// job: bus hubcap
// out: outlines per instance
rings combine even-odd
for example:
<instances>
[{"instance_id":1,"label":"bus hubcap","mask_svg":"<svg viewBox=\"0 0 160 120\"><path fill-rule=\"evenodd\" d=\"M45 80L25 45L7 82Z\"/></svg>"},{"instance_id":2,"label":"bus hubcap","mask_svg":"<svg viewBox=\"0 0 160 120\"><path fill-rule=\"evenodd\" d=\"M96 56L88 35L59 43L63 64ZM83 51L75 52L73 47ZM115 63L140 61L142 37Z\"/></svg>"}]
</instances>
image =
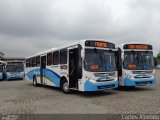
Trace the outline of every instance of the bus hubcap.
<instances>
[{"instance_id":1,"label":"bus hubcap","mask_svg":"<svg viewBox=\"0 0 160 120\"><path fill-rule=\"evenodd\" d=\"M68 91L69 90L69 86L67 82L65 83L64 83L63 87L64 91Z\"/></svg>"}]
</instances>

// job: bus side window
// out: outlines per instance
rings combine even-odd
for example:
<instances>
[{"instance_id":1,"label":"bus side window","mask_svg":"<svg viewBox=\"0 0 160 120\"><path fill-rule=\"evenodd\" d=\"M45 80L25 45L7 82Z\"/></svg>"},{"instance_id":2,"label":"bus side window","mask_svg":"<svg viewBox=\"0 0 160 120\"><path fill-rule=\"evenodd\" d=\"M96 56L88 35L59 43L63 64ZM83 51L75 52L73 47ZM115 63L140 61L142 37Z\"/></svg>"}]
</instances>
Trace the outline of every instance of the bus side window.
<instances>
[{"instance_id":1,"label":"bus side window","mask_svg":"<svg viewBox=\"0 0 160 120\"><path fill-rule=\"evenodd\" d=\"M67 64L67 49L64 49L60 51L60 64Z\"/></svg>"},{"instance_id":2,"label":"bus side window","mask_svg":"<svg viewBox=\"0 0 160 120\"><path fill-rule=\"evenodd\" d=\"M34 56L32 59L32 67L35 67L36 65L36 58Z\"/></svg>"},{"instance_id":3,"label":"bus side window","mask_svg":"<svg viewBox=\"0 0 160 120\"><path fill-rule=\"evenodd\" d=\"M29 59L26 59L26 67L29 67Z\"/></svg>"},{"instance_id":4,"label":"bus side window","mask_svg":"<svg viewBox=\"0 0 160 120\"><path fill-rule=\"evenodd\" d=\"M36 67L39 67L40 65L40 56L37 56L36 59Z\"/></svg>"},{"instance_id":5,"label":"bus side window","mask_svg":"<svg viewBox=\"0 0 160 120\"><path fill-rule=\"evenodd\" d=\"M48 67L50 65L52 65L52 61L54 60L52 60L53 56L52 58L52 53L48 53L47 56L47 63Z\"/></svg>"},{"instance_id":6,"label":"bus side window","mask_svg":"<svg viewBox=\"0 0 160 120\"><path fill-rule=\"evenodd\" d=\"M57 52L53 52L53 56L52 61L53 59L53 65L58 65L60 61L59 62L60 54L59 56L59 51L55 51Z\"/></svg>"},{"instance_id":7,"label":"bus side window","mask_svg":"<svg viewBox=\"0 0 160 120\"><path fill-rule=\"evenodd\" d=\"M30 58L29 61L29 67L32 67L32 58Z\"/></svg>"},{"instance_id":8,"label":"bus side window","mask_svg":"<svg viewBox=\"0 0 160 120\"><path fill-rule=\"evenodd\" d=\"M41 59L41 67L42 69L46 69L46 56L42 56Z\"/></svg>"}]
</instances>

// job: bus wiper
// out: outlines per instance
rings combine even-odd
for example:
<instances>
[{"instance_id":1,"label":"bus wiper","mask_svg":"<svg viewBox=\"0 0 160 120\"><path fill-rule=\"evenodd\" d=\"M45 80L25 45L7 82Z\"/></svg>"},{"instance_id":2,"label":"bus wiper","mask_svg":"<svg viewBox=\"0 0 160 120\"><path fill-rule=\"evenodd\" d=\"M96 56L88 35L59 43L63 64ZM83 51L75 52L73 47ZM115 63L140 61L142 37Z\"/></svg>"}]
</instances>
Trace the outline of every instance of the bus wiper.
<instances>
[{"instance_id":1,"label":"bus wiper","mask_svg":"<svg viewBox=\"0 0 160 120\"><path fill-rule=\"evenodd\" d=\"M141 66L145 71L147 68L145 60L144 55L140 54L142 64L141 65ZM139 61L139 63L140 63L140 62Z\"/></svg>"},{"instance_id":2,"label":"bus wiper","mask_svg":"<svg viewBox=\"0 0 160 120\"><path fill-rule=\"evenodd\" d=\"M148 50L147 51L146 49L145 54L148 54Z\"/></svg>"},{"instance_id":3,"label":"bus wiper","mask_svg":"<svg viewBox=\"0 0 160 120\"><path fill-rule=\"evenodd\" d=\"M102 66L103 66L103 63L102 52L100 52L100 58Z\"/></svg>"},{"instance_id":4,"label":"bus wiper","mask_svg":"<svg viewBox=\"0 0 160 120\"><path fill-rule=\"evenodd\" d=\"M94 52L97 53L97 49L95 48L94 47Z\"/></svg>"},{"instance_id":5,"label":"bus wiper","mask_svg":"<svg viewBox=\"0 0 160 120\"><path fill-rule=\"evenodd\" d=\"M138 65L140 65L140 61L137 53L136 59L138 63Z\"/></svg>"},{"instance_id":6,"label":"bus wiper","mask_svg":"<svg viewBox=\"0 0 160 120\"><path fill-rule=\"evenodd\" d=\"M113 51L110 49L109 52L110 53Z\"/></svg>"},{"instance_id":7,"label":"bus wiper","mask_svg":"<svg viewBox=\"0 0 160 120\"><path fill-rule=\"evenodd\" d=\"M130 51L134 54L132 55L135 55L135 51L134 50Z\"/></svg>"},{"instance_id":8,"label":"bus wiper","mask_svg":"<svg viewBox=\"0 0 160 120\"><path fill-rule=\"evenodd\" d=\"M133 58L136 58L137 61L138 62L138 65L141 62L139 61L138 54L135 54L135 51L134 50L131 51L132 54L131 54L131 58L133 60ZM133 62L135 62L134 60ZM135 56L133 57L133 56Z\"/></svg>"}]
</instances>

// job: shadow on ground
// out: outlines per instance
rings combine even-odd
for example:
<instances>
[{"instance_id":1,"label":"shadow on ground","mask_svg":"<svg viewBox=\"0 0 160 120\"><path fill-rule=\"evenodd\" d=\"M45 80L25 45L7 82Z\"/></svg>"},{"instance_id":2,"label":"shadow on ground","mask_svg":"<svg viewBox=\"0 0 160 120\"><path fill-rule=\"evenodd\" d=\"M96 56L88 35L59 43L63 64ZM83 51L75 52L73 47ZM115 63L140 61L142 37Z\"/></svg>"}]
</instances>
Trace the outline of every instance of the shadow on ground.
<instances>
[{"instance_id":1,"label":"shadow on ground","mask_svg":"<svg viewBox=\"0 0 160 120\"><path fill-rule=\"evenodd\" d=\"M114 90L121 91L129 92L133 92L136 91L134 92L139 91L143 91L154 90L156 88L150 87L145 87L147 86L141 87L128 87L124 86L126 87L119 87Z\"/></svg>"},{"instance_id":2,"label":"shadow on ground","mask_svg":"<svg viewBox=\"0 0 160 120\"><path fill-rule=\"evenodd\" d=\"M88 92L83 92L75 90L71 90L70 94L67 95L76 95L84 97L97 97L109 95L117 94L117 92L113 90L100 91ZM54 91L63 93L63 91L59 88L51 86L39 85L37 87L42 87L44 89L54 90ZM27 84L34 87L36 86L31 85L33 84Z\"/></svg>"}]
</instances>

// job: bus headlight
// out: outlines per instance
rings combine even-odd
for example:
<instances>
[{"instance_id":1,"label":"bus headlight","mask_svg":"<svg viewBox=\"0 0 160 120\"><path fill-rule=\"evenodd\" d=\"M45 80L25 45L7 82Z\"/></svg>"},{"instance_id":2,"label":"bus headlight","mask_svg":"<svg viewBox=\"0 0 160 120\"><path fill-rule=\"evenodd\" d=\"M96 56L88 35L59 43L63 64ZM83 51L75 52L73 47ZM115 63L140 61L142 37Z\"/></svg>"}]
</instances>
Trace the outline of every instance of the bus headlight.
<instances>
[{"instance_id":1,"label":"bus headlight","mask_svg":"<svg viewBox=\"0 0 160 120\"><path fill-rule=\"evenodd\" d=\"M118 80L118 77L116 76L115 75L114 80Z\"/></svg>"},{"instance_id":2,"label":"bus headlight","mask_svg":"<svg viewBox=\"0 0 160 120\"><path fill-rule=\"evenodd\" d=\"M96 83L96 80L90 79L89 80L90 82L95 83Z\"/></svg>"},{"instance_id":3,"label":"bus headlight","mask_svg":"<svg viewBox=\"0 0 160 120\"><path fill-rule=\"evenodd\" d=\"M129 75L127 77L130 79L134 78L133 77Z\"/></svg>"}]
</instances>

